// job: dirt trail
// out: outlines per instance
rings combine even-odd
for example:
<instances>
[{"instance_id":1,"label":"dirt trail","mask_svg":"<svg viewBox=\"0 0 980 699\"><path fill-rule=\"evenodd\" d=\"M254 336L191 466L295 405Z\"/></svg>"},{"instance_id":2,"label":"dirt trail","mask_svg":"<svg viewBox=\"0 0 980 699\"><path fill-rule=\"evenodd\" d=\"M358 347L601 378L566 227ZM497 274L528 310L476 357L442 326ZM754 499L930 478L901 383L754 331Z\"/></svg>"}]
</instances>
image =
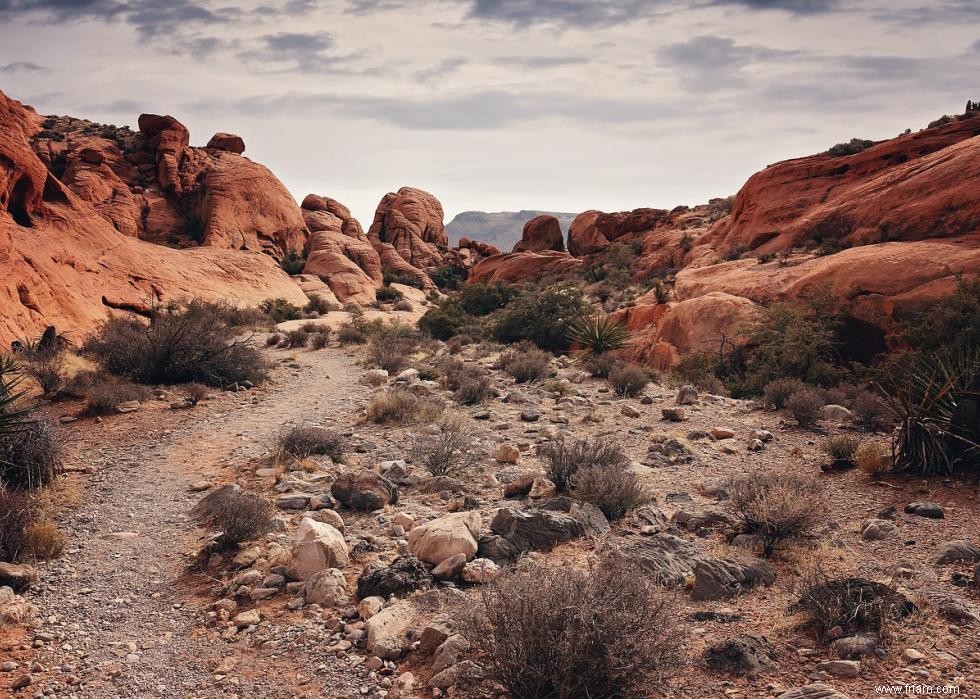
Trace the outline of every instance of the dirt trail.
<instances>
[{"instance_id":1,"label":"dirt trail","mask_svg":"<svg viewBox=\"0 0 980 699\"><path fill-rule=\"evenodd\" d=\"M73 465L97 467L79 507L66 514L61 526L72 535L67 554L42 569L43 584L30 596L39 609L40 625L26 636L36 649L14 655L23 667L14 673L0 675L0 697L30 659L36 663L33 683L23 694L29 696L50 687L57 696L100 697L203 697L235 695L246 697L344 696L343 688L350 683L349 669L324 667L313 646L275 658L275 673L262 666L264 650L250 649L241 654L203 626L208 597L196 595L184 572L200 535L187 515L202 494L191 492L192 485L205 479L218 483L233 481L236 467L266 452L281 424L290 420L349 423L358 372L352 359L340 350L300 353L276 370L276 381L269 387L221 397L189 412L145 409L126 417L134 421L127 434L107 438L80 424L68 459ZM75 677L86 681L83 686L67 686ZM231 683L214 675L234 675ZM219 668L223 660L235 669Z\"/></svg>"}]
</instances>

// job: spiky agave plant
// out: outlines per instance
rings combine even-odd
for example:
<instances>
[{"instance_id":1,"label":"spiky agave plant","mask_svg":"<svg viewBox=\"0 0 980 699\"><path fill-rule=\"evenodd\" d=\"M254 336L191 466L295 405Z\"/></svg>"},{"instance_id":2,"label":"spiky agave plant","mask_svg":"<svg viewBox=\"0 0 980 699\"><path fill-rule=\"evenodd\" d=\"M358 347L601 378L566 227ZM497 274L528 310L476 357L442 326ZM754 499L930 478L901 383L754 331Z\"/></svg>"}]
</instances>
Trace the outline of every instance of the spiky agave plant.
<instances>
[{"instance_id":1,"label":"spiky agave plant","mask_svg":"<svg viewBox=\"0 0 980 699\"><path fill-rule=\"evenodd\" d=\"M980 393L980 353L957 353L950 355L931 354L910 361L896 377L891 378L891 391L882 390L886 405L899 423L892 445L895 470L927 475L950 473L960 467L980 464L980 429L977 425L976 411Z\"/></svg>"},{"instance_id":2,"label":"spiky agave plant","mask_svg":"<svg viewBox=\"0 0 980 699\"><path fill-rule=\"evenodd\" d=\"M18 367L11 357L0 355L0 437L22 429L30 410L17 406L18 400L23 396L23 391L17 390L22 378Z\"/></svg>"},{"instance_id":3,"label":"spiky agave plant","mask_svg":"<svg viewBox=\"0 0 980 699\"><path fill-rule=\"evenodd\" d=\"M599 315L582 317L569 325L569 338L575 342L588 354L600 354L621 349L628 343L630 335L629 331L623 323L607 315Z\"/></svg>"}]
</instances>

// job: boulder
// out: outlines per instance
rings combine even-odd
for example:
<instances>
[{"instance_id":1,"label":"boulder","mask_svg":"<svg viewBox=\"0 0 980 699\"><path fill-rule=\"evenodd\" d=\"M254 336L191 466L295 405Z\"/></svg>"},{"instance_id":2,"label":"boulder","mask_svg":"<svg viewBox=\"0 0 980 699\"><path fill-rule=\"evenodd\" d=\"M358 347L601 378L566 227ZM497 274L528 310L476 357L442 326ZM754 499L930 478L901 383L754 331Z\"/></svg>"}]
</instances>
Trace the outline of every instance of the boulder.
<instances>
[{"instance_id":1,"label":"boulder","mask_svg":"<svg viewBox=\"0 0 980 699\"><path fill-rule=\"evenodd\" d=\"M548 550L560 543L582 536L585 532L585 526L579 521L569 515L543 510L520 511L512 508L500 508L489 525L491 531L504 539L514 552L521 553L533 550Z\"/></svg>"},{"instance_id":2,"label":"boulder","mask_svg":"<svg viewBox=\"0 0 980 699\"><path fill-rule=\"evenodd\" d=\"M342 568L349 564L348 549L343 536L338 530L328 524L304 517L294 535L293 542L290 552L289 575L295 580L307 581L320 571L332 568Z\"/></svg>"},{"instance_id":3,"label":"boulder","mask_svg":"<svg viewBox=\"0 0 980 699\"><path fill-rule=\"evenodd\" d=\"M431 585L432 577L420 560L412 555L401 555L387 566L380 561L374 560L364 568L357 581L357 595L359 599L371 596L389 597L427 588Z\"/></svg>"},{"instance_id":4,"label":"boulder","mask_svg":"<svg viewBox=\"0 0 980 699\"><path fill-rule=\"evenodd\" d=\"M238 135L221 132L218 132L212 136L208 142L206 147L218 150L225 151L239 155L243 153L245 149L245 145L243 139Z\"/></svg>"},{"instance_id":5,"label":"boulder","mask_svg":"<svg viewBox=\"0 0 980 699\"><path fill-rule=\"evenodd\" d=\"M396 193L387 193L378 205L368 236L371 240L390 245L405 262L418 269L437 267L442 263L444 253L448 251L449 246L443 223L444 215L441 204L435 196L422 190L404 186Z\"/></svg>"},{"instance_id":6,"label":"boulder","mask_svg":"<svg viewBox=\"0 0 980 699\"><path fill-rule=\"evenodd\" d=\"M628 562L634 563L654 578L657 583L668 588L679 588L694 580L696 564L707 559L697 544L670 533L660 532L625 545L613 554L624 559Z\"/></svg>"},{"instance_id":7,"label":"boulder","mask_svg":"<svg viewBox=\"0 0 980 699\"><path fill-rule=\"evenodd\" d=\"M944 518L944 509L939 504L932 502L923 502L918 501L907 504L904 509L905 513L933 519L940 519Z\"/></svg>"},{"instance_id":8,"label":"boulder","mask_svg":"<svg viewBox=\"0 0 980 699\"><path fill-rule=\"evenodd\" d=\"M37 581L38 577L37 570L32 566L25 564L17 564L0 562L0 587L9 587L16 593L22 592L28 589Z\"/></svg>"},{"instance_id":9,"label":"boulder","mask_svg":"<svg viewBox=\"0 0 980 699\"><path fill-rule=\"evenodd\" d=\"M897 535L897 526L888 520L872 518L864 521L861 526L861 538L867 541L879 541L888 539Z\"/></svg>"},{"instance_id":10,"label":"boulder","mask_svg":"<svg viewBox=\"0 0 980 699\"><path fill-rule=\"evenodd\" d=\"M0 627L7 625L15 625L23 623L34 612L34 607L22 597L14 593L13 589L8 586L0 586Z\"/></svg>"},{"instance_id":11,"label":"boulder","mask_svg":"<svg viewBox=\"0 0 980 699\"><path fill-rule=\"evenodd\" d=\"M329 568L315 573L306 581L305 592L305 599L307 604L317 604L325 608L338 607L347 603L348 599L346 580L342 571L336 568Z\"/></svg>"},{"instance_id":12,"label":"boulder","mask_svg":"<svg viewBox=\"0 0 980 699\"><path fill-rule=\"evenodd\" d=\"M564 240L559 220L555 217L550 215L540 215L528 221L524 226L521 240L514 245L512 252L542 252L546 251L565 252Z\"/></svg>"},{"instance_id":13,"label":"boulder","mask_svg":"<svg viewBox=\"0 0 980 699\"><path fill-rule=\"evenodd\" d=\"M444 516L415 527L408 533L408 542L410 551L421 560L431 564L436 565L448 558L460 554L464 556L466 561L471 560L477 552L478 546L473 534L479 531L481 525L478 513L466 512Z\"/></svg>"},{"instance_id":14,"label":"boulder","mask_svg":"<svg viewBox=\"0 0 980 699\"><path fill-rule=\"evenodd\" d=\"M941 546L935 560L935 564L944 564L960 562L972 563L980 561L980 547L967 540L960 540L946 543ZM0 584L4 584L3 582L2 567L0 567Z\"/></svg>"},{"instance_id":15,"label":"boulder","mask_svg":"<svg viewBox=\"0 0 980 699\"><path fill-rule=\"evenodd\" d=\"M413 627L417 619L417 615L412 605L405 601L400 601L385 608L365 621L364 626L366 633L366 647L369 652L385 660L397 660L401 656L403 649L407 642L406 635Z\"/></svg>"},{"instance_id":16,"label":"boulder","mask_svg":"<svg viewBox=\"0 0 980 699\"><path fill-rule=\"evenodd\" d=\"M730 599L758 585L771 585L775 580L775 571L769 563L761 559L744 557L727 557L697 562L694 566L695 581L691 593L692 599L701 601Z\"/></svg>"},{"instance_id":17,"label":"boulder","mask_svg":"<svg viewBox=\"0 0 980 699\"><path fill-rule=\"evenodd\" d=\"M398 503L398 487L386 478L372 471L362 470L358 472L347 471L340 475L331 486L331 495L350 509L368 511L381 509L388 505Z\"/></svg>"},{"instance_id":18,"label":"boulder","mask_svg":"<svg viewBox=\"0 0 980 699\"><path fill-rule=\"evenodd\" d=\"M770 642L763 636L746 633L715 644L706 649L704 655L706 664L711 669L737 675L755 676L764 671L774 667L777 656L777 652Z\"/></svg>"}]
</instances>

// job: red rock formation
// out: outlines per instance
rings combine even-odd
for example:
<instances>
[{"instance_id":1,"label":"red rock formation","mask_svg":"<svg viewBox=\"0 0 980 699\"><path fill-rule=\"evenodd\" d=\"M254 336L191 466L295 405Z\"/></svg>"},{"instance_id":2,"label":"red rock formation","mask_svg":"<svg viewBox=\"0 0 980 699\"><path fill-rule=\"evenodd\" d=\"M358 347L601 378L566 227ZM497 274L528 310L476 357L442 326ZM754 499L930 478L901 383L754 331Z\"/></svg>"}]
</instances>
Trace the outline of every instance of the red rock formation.
<instances>
[{"instance_id":1,"label":"red rock formation","mask_svg":"<svg viewBox=\"0 0 980 699\"><path fill-rule=\"evenodd\" d=\"M383 279L381 258L347 207L332 199L310 194L302 202L303 217L311 233L308 244L307 260L303 273L315 275L323 280L341 303L355 302L361 304L374 302L376 289L380 288Z\"/></svg>"},{"instance_id":2,"label":"red rock formation","mask_svg":"<svg viewBox=\"0 0 980 699\"><path fill-rule=\"evenodd\" d=\"M533 252L553 251L565 252L564 240L559 221L556 217L548 215L542 215L529 220L524 226L521 240L516 243L512 251L516 253L524 251Z\"/></svg>"},{"instance_id":3,"label":"red rock formation","mask_svg":"<svg viewBox=\"0 0 980 699\"><path fill-rule=\"evenodd\" d=\"M731 216L717 224L706 241L723 253L741 246L762 253L780 252L808 241L832 240L843 246L892 241L908 241L939 237L953 237L976 232L980 226L980 199L977 195L980 168L980 117L975 116L887 140L856 154L838 157L823 154L777 163L752 176L736 196Z\"/></svg>"},{"instance_id":4,"label":"red rock formation","mask_svg":"<svg viewBox=\"0 0 980 699\"><path fill-rule=\"evenodd\" d=\"M127 167L104 138L84 142L67 139L63 147L55 148L40 142L36 153L31 142L45 121L30 109L0 93L0 268L5 272L0 282L0 342L36 335L51 323L79 338L115 308L140 309L155 301L177 300L184 297L223 298L252 306L269 297L283 297L295 303L305 303L305 296L269 256L257 253L205 248L182 251L155 245L120 231L127 228L125 212L132 205L118 186ZM54 156L58 170L62 168L68 184L62 183L42 159ZM177 159L164 159L163 178L167 180ZM109 194L109 200L95 201L101 195Z\"/></svg>"},{"instance_id":5,"label":"red rock formation","mask_svg":"<svg viewBox=\"0 0 980 699\"><path fill-rule=\"evenodd\" d=\"M206 147L213 149L225 151L240 155L245 151L245 145L243 139L238 135L221 132L217 132L209 141Z\"/></svg>"},{"instance_id":6,"label":"red rock formation","mask_svg":"<svg viewBox=\"0 0 980 699\"><path fill-rule=\"evenodd\" d=\"M650 232L670 219L671 211L644 208L628 212L606 213L593 210L584 212L575 218L569 229L568 251L576 257L596 254L605 250L613 242L623 237Z\"/></svg>"},{"instance_id":7,"label":"red rock formation","mask_svg":"<svg viewBox=\"0 0 980 699\"><path fill-rule=\"evenodd\" d=\"M575 271L583 267L583 262L567 253L551 251L539 252L541 253L526 252L502 254L486 258L473 266L467 279L467 283L489 283L498 282L517 283L549 276L561 276Z\"/></svg>"},{"instance_id":8,"label":"red rock formation","mask_svg":"<svg viewBox=\"0 0 980 699\"><path fill-rule=\"evenodd\" d=\"M374 219L368 233L370 239L379 243L390 244L404 261L415 267L423 270L439 266L449 248L443 224L444 213L440 202L432 195L422 190L403 186L397 193L387 193L377 207Z\"/></svg>"}]
</instances>

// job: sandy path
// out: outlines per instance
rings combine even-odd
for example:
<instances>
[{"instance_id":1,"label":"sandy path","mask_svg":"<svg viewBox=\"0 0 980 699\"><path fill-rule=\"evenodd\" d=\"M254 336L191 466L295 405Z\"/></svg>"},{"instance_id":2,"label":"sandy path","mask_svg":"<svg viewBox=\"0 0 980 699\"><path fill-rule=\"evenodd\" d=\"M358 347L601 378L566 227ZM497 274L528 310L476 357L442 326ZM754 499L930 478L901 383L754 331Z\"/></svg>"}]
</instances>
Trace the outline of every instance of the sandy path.
<instances>
[{"instance_id":1,"label":"sandy path","mask_svg":"<svg viewBox=\"0 0 980 699\"><path fill-rule=\"evenodd\" d=\"M200 534L187 515L202 494L189 492L192 484L206 479L219 483L234 480L234 467L266 452L282 423L291 420L331 421L335 416L347 423L358 371L351 358L339 350L295 353L295 362L284 360L271 387L221 397L193 411L143 410L126 417L135 422L121 439L88 434L107 425L79 425L68 461L78 466L93 465L99 470L88 479L88 489L80 506L66 515L61 526L72 535L67 555L42 569L43 584L32 595L41 624L26 636L35 646L34 684L25 691L28 696L50 686L60 696L99 697L134 696L185 697L238 696L297 697L295 673L310 672L300 683L309 683L319 657L276 658L276 672L253 665L262 661L261 653L240 653L202 627L207 596L196 595L184 575L189 553L197 548ZM332 677L321 668L317 681L306 689L311 695L336 696L329 688L347 684L347 677ZM230 656L236 660L232 683L215 680L215 669ZM0 675L0 694L19 675L22 671ZM67 686L74 677L86 681L82 686Z\"/></svg>"}]
</instances>

